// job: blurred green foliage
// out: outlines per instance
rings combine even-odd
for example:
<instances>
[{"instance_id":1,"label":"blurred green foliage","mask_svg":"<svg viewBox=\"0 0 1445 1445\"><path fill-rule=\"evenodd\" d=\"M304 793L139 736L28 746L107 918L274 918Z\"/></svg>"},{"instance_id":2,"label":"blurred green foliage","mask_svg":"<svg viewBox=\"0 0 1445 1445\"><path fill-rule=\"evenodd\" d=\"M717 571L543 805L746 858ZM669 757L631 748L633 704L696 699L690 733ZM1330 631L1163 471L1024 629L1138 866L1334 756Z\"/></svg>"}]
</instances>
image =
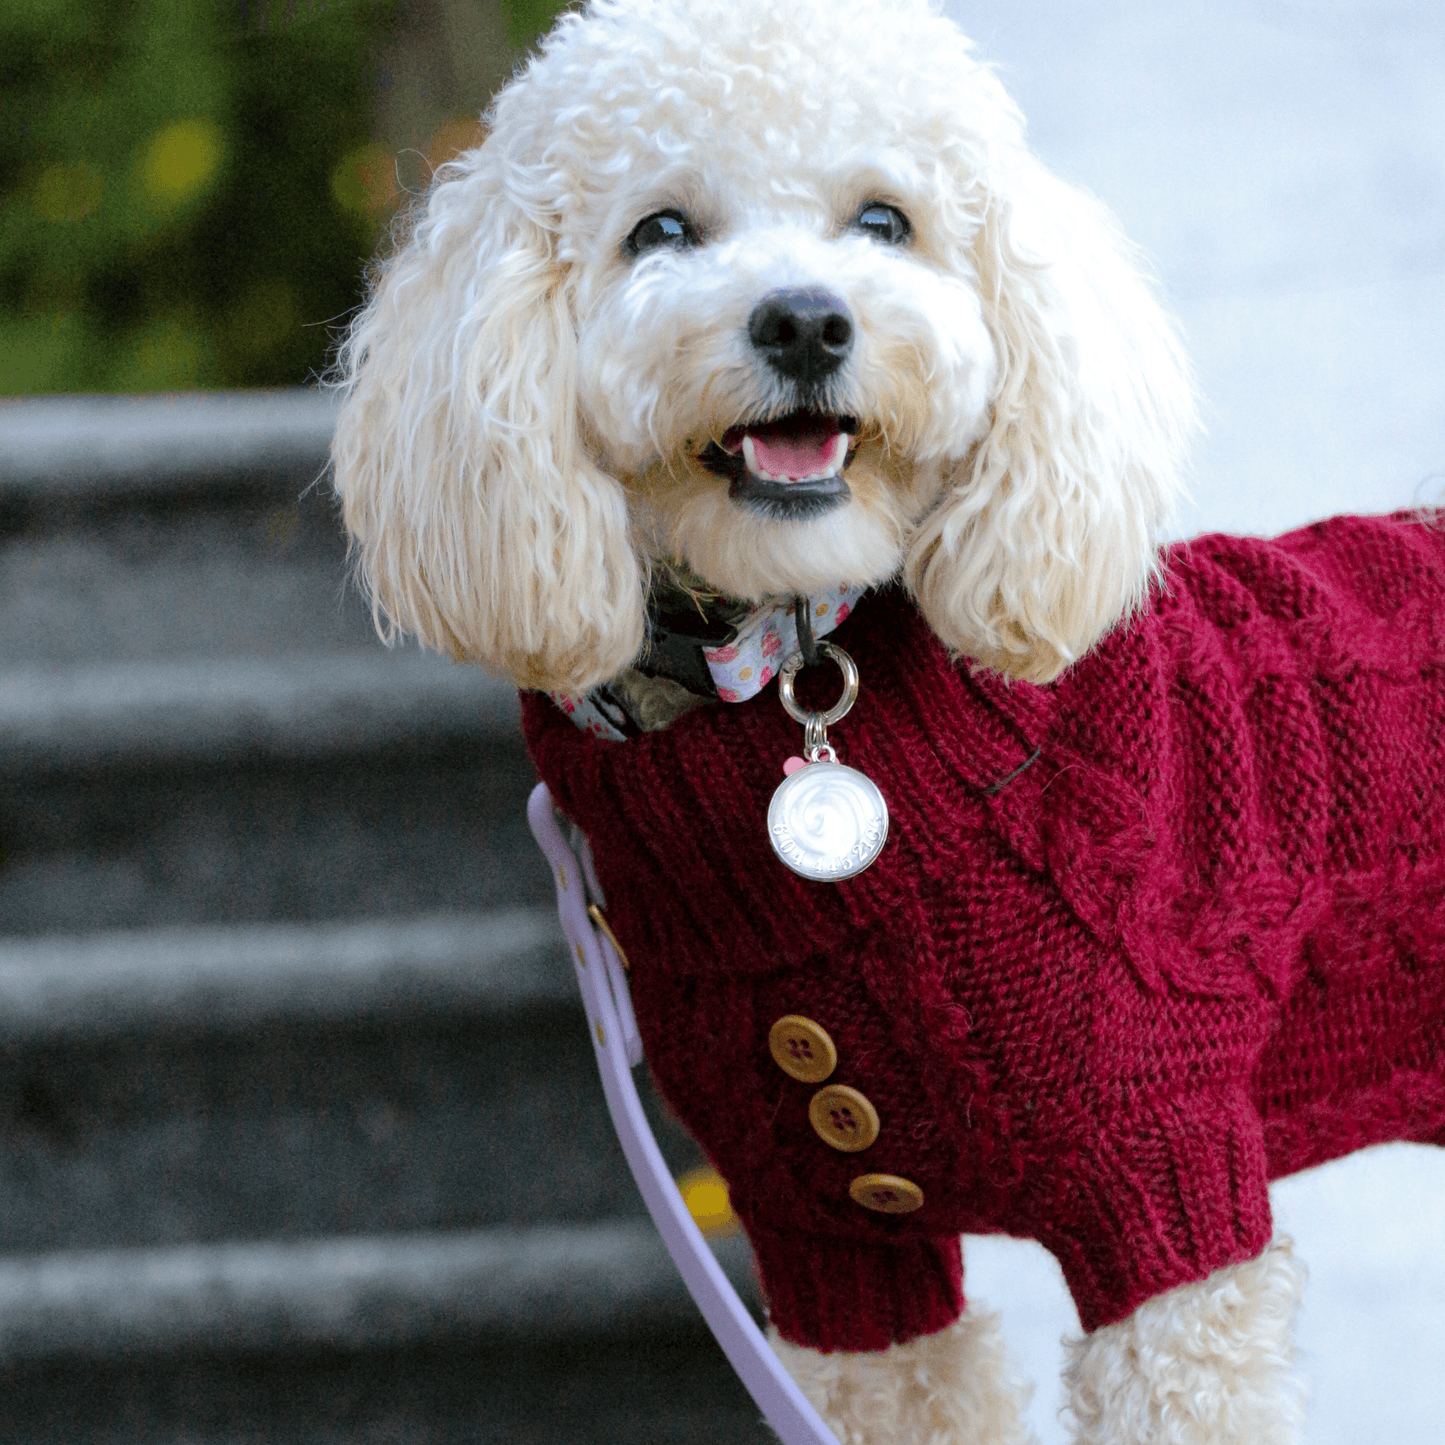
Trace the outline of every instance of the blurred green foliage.
<instances>
[{"instance_id":1,"label":"blurred green foliage","mask_svg":"<svg viewBox=\"0 0 1445 1445\"><path fill-rule=\"evenodd\" d=\"M0 392L143 390L298 382L325 364L329 320L355 304L361 268L374 243L374 221L337 201L330 179L339 159L368 139L368 55L391 10L387 0L312 5L228 6L216 0L5 0L0 10Z\"/></svg>"},{"instance_id":2,"label":"blurred green foliage","mask_svg":"<svg viewBox=\"0 0 1445 1445\"><path fill-rule=\"evenodd\" d=\"M517 51L524 51L544 32L550 28L555 18L565 7L563 0L505 0L504 9L508 40Z\"/></svg>"},{"instance_id":3,"label":"blurred green foliage","mask_svg":"<svg viewBox=\"0 0 1445 1445\"><path fill-rule=\"evenodd\" d=\"M0 394L64 391L132 391L302 383L324 368L337 326L361 297L362 273L397 198L393 152L374 138L375 58L385 37L417 11L411 0L0 0ZM502 6L509 40L518 48L530 42L560 8L555 0L510 0Z\"/></svg>"}]
</instances>

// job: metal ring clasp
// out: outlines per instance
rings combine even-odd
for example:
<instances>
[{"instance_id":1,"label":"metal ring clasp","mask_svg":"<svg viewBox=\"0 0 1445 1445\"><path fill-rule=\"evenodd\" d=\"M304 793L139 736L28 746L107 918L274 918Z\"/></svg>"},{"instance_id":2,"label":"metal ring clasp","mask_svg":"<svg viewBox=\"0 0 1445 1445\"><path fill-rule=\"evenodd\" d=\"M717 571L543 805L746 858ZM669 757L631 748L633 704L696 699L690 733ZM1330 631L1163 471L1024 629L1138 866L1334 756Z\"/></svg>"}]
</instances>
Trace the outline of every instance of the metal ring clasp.
<instances>
[{"instance_id":1,"label":"metal ring clasp","mask_svg":"<svg viewBox=\"0 0 1445 1445\"><path fill-rule=\"evenodd\" d=\"M804 664L801 653L794 654L779 671L779 696L785 709L794 720L808 727L816 726L823 729L838 722L850 711L859 694L859 671L851 656L839 647L825 640L819 640L816 645L819 656L831 658L839 667L843 675L843 692L838 701L825 712L809 712L800 707L795 699L794 679Z\"/></svg>"}]
</instances>

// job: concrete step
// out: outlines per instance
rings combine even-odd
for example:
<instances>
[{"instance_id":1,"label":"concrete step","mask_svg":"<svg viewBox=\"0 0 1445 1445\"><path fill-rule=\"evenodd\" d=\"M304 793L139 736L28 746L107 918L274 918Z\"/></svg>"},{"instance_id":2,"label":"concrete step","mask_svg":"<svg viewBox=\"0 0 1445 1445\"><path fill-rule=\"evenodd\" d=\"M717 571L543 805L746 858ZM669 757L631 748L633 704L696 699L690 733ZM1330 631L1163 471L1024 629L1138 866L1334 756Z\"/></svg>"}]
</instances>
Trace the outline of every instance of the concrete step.
<instances>
[{"instance_id":1,"label":"concrete step","mask_svg":"<svg viewBox=\"0 0 1445 1445\"><path fill-rule=\"evenodd\" d=\"M638 1200L605 1115L581 1007L550 909L326 926L174 929L7 942L0 949L0 1129L7 1141L0 1186L7 1254L0 1255L0 1438L19 1441L308 1441L713 1441L766 1439L755 1410L709 1337ZM746 1242L736 1235L713 1241L727 1275L758 1312ZM695 1165L698 1155L643 1087L654 1126L675 1173Z\"/></svg>"},{"instance_id":2,"label":"concrete step","mask_svg":"<svg viewBox=\"0 0 1445 1445\"><path fill-rule=\"evenodd\" d=\"M382 1444L764 1441L756 1411L703 1329L645 1214L603 1105L591 1044L552 910L552 884L523 820L533 776L518 735L516 694L475 671L376 642L369 614L346 578L344 537L321 476L332 419L325 397L291 394L175 398L82 398L0 403L0 1138L0 1438L7 1442ZM701 1159L643 1080L644 1105L675 1176ZM728 1272L748 1291L747 1248L736 1238L719 1245Z\"/></svg>"},{"instance_id":3,"label":"concrete step","mask_svg":"<svg viewBox=\"0 0 1445 1445\"><path fill-rule=\"evenodd\" d=\"M543 910L338 926L165 930L72 939L47 937L0 947L0 1251L9 1255L531 1226L640 1216L643 1209L606 1113L579 999L551 917ZM641 1079L645 1105L674 1176L698 1165L699 1153Z\"/></svg>"},{"instance_id":4,"label":"concrete step","mask_svg":"<svg viewBox=\"0 0 1445 1445\"><path fill-rule=\"evenodd\" d=\"M325 467L336 409L330 395L310 387L266 390L136 396L54 396L0 400L0 496L35 501L75 495L137 497L233 484L237 478L297 477L306 486Z\"/></svg>"},{"instance_id":5,"label":"concrete step","mask_svg":"<svg viewBox=\"0 0 1445 1445\"><path fill-rule=\"evenodd\" d=\"M454 742L514 741L518 735L519 708L515 689L474 669L410 649L392 651L375 644L364 649L277 657L234 656L100 663L19 665L0 669L0 771L39 773L245 762L261 758L283 760L427 748Z\"/></svg>"},{"instance_id":6,"label":"concrete step","mask_svg":"<svg viewBox=\"0 0 1445 1445\"><path fill-rule=\"evenodd\" d=\"M475 725L465 678L454 695L449 677L433 696L432 711L411 713L404 688L393 695L392 714L416 719L398 746L358 708L337 725L372 742L371 751L316 756L325 740L299 720L279 724L258 710L250 722L213 721L214 756L179 731L193 761L160 764L145 755L144 736L97 729L113 759L129 751L128 766L0 770L0 928L9 936L165 925L333 920L539 904L551 900L550 880L524 822L524 808L535 775L516 734L456 737L454 724ZM482 717L515 705L480 692L472 696ZM311 756L276 756L256 746L279 738ZM331 711L326 699L310 692L313 719ZM58 720L55 731L73 740L89 726L82 719L69 734ZM26 745L33 757L46 746L33 730Z\"/></svg>"},{"instance_id":7,"label":"concrete step","mask_svg":"<svg viewBox=\"0 0 1445 1445\"><path fill-rule=\"evenodd\" d=\"M6 1445L353 1445L748 1445L777 1445L717 1347L680 1332L676 1336L508 1346L505 1342L350 1353L291 1350L256 1356L133 1357L114 1362L24 1364L5 1369L3 1410Z\"/></svg>"},{"instance_id":8,"label":"concrete step","mask_svg":"<svg viewBox=\"0 0 1445 1445\"><path fill-rule=\"evenodd\" d=\"M331 421L330 403L316 393L298 392L150 398L42 398L0 404L0 665L108 664L126 659L273 657L365 648L375 642L369 615L358 593L346 583L344 534L323 476Z\"/></svg>"},{"instance_id":9,"label":"concrete step","mask_svg":"<svg viewBox=\"0 0 1445 1445\"><path fill-rule=\"evenodd\" d=\"M62 1255L0 1263L0 1436L10 1445L153 1445L160 1440L202 1445L590 1445L622 1440L648 1445L763 1445L773 1437L698 1316L649 1223L629 1220L588 1226ZM713 1244L724 1270L757 1312L746 1246L736 1236Z\"/></svg>"},{"instance_id":10,"label":"concrete step","mask_svg":"<svg viewBox=\"0 0 1445 1445\"><path fill-rule=\"evenodd\" d=\"M582 1013L556 913L540 908L334 924L155 929L0 941L0 1031L12 1059L22 1048L61 1043L72 1045L145 1033L237 1032L287 1021L295 1026L425 1018L481 1018L497 1024L555 1010Z\"/></svg>"},{"instance_id":11,"label":"concrete step","mask_svg":"<svg viewBox=\"0 0 1445 1445\"><path fill-rule=\"evenodd\" d=\"M344 540L328 495L313 483L324 463L331 413L325 397L302 392L208 397L43 399L6 404L0 415L0 933L16 936L165 924L292 921L484 908L540 901L547 893L521 814L533 776L517 738L515 694L478 671L410 650L379 647L365 609L345 579Z\"/></svg>"},{"instance_id":12,"label":"concrete step","mask_svg":"<svg viewBox=\"0 0 1445 1445\"><path fill-rule=\"evenodd\" d=\"M0 1370L22 1361L126 1359L145 1354L251 1354L309 1349L352 1352L487 1340L537 1346L580 1340L698 1337L706 1329L650 1220L626 1220L574 1225L107 1251L73 1252L0 1260ZM711 1242L727 1275L756 1311L757 1294L744 1237L735 1234Z\"/></svg>"}]
</instances>

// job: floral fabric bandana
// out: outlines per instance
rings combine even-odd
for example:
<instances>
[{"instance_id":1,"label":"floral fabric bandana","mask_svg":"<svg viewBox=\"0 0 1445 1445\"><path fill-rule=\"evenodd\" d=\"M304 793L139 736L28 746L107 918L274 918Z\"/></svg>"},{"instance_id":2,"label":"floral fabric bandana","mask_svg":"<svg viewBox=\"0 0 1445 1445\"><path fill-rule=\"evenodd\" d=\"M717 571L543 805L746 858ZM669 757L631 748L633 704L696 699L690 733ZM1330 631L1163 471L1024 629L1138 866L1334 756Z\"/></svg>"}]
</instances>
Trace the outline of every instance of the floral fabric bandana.
<instances>
[{"instance_id":1,"label":"floral fabric bandana","mask_svg":"<svg viewBox=\"0 0 1445 1445\"><path fill-rule=\"evenodd\" d=\"M701 648L720 701L731 703L747 701L771 682L785 661L800 650L791 599L761 605L742 622L732 642ZM548 695L580 728L600 738L621 742L635 732L620 706L603 687L581 696L558 692ZM810 597L813 636L824 637L845 620L866 588L842 586Z\"/></svg>"}]
</instances>

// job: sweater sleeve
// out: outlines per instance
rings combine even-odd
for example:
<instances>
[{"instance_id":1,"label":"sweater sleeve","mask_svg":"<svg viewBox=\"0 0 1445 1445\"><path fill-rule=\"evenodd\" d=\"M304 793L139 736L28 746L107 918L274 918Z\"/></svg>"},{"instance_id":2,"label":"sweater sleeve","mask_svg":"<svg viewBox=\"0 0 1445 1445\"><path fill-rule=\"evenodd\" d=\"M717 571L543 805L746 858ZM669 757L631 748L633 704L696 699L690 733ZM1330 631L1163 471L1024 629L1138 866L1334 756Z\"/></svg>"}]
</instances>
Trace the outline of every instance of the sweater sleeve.
<instances>
[{"instance_id":1,"label":"sweater sleeve","mask_svg":"<svg viewBox=\"0 0 1445 1445\"><path fill-rule=\"evenodd\" d=\"M961 1241L956 1235L939 1238L902 1238L883 1245L749 1225L748 1231L771 1321L787 1341L821 1351L876 1352L900 1342L941 1330L957 1319L964 1309Z\"/></svg>"},{"instance_id":2,"label":"sweater sleeve","mask_svg":"<svg viewBox=\"0 0 1445 1445\"><path fill-rule=\"evenodd\" d=\"M1257 1256L1270 1241L1272 1226L1262 1121L1245 1087L1157 1095L1114 1107L1094 1120L1095 1136L1090 1145L1061 1155L1035 1194L1036 1215L1025 1232L1038 1239L1058 1260L1086 1332L1124 1319L1145 1301L1180 1286L1202 1280L1218 1269Z\"/></svg>"}]
</instances>

